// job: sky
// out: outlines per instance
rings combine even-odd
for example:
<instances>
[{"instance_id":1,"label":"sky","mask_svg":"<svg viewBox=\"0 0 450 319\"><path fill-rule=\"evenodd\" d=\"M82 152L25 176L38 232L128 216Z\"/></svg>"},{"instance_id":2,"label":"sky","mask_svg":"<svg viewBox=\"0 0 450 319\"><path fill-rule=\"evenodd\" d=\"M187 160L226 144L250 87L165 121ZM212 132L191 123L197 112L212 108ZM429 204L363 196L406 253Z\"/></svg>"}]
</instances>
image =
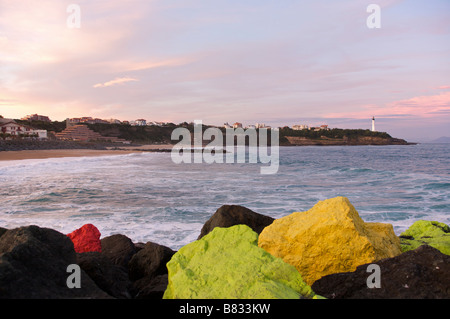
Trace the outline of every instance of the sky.
<instances>
[{"instance_id":1,"label":"sky","mask_svg":"<svg viewBox=\"0 0 450 319\"><path fill-rule=\"evenodd\" d=\"M0 114L7 118L21 118L29 114L47 115L53 120L87 116L105 119L161 121L177 123L199 120L211 125L240 122L246 125L258 123L274 126L302 124L317 125L327 124L331 127L370 129L372 116L376 118L376 129L410 141L425 141L450 135L450 0L314 0L82 0L0 0ZM380 7L380 28L368 28L367 21L373 12L366 9L372 2ZM81 10L79 16L70 8L73 3Z\"/></svg>"}]
</instances>

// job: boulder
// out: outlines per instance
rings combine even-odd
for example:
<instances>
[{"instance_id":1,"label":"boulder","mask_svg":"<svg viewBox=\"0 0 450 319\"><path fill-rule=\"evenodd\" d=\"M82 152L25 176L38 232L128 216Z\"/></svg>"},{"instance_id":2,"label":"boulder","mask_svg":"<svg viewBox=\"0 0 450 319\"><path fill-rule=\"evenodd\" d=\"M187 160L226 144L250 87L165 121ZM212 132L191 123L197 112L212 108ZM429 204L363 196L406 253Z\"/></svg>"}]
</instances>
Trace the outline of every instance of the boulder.
<instances>
[{"instance_id":1,"label":"boulder","mask_svg":"<svg viewBox=\"0 0 450 319\"><path fill-rule=\"evenodd\" d=\"M313 290L317 293L329 298L342 299L450 299L450 256L443 254L438 250L430 246L424 245L416 249L404 253L398 256L382 260L376 263L380 268L380 288L368 288L367 283L368 277L372 274L367 272L369 264L361 265L353 272L328 275L316 281L312 286Z\"/></svg>"},{"instance_id":2,"label":"boulder","mask_svg":"<svg viewBox=\"0 0 450 319\"><path fill-rule=\"evenodd\" d=\"M304 283L300 275L294 267L271 255L257 246L258 234L246 225L237 225L227 228L217 227L207 235L198 240L183 247L174 255L167 265L168 271L168 287L164 294L164 299L274 299L297 299L301 297L312 298L316 296L309 286Z\"/></svg>"},{"instance_id":3,"label":"boulder","mask_svg":"<svg viewBox=\"0 0 450 319\"><path fill-rule=\"evenodd\" d=\"M68 266L77 263L76 255L72 241L65 235L54 230L35 226L28 226L7 230L0 238L0 298L22 299L67 298L111 298L108 294L101 290L82 269L81 273L81 288L68 288L67 281L72 272L67 272Z\"/></svg>"},{"instance_id":4,"label":"boulder","mask_svg":"<svg viewBox=\"0 0 450 319\"><path fill-rule=\"evenodd\" d=\"M99 231L93 224L87 224L67 235L72 241L74 245L75 250L77 253L92 252L101 252L101 244L100 237L101 235Z\"/></svg>"},{"instance_id":5,"label":"boulder","mask_svg":"<svg viewBox=\"0 0 450 319\"><path fill-rule=\"evenodd\" d=\"M0 227L0 237L8 230L5 228Z\"/></svg>"},{"instance_id":6,"label":"boulder","mask_svg":"<svg viewBox=\"0 0 450 319\"><path fill-rule=\"evenodd\" d=\"M395 256L401 254L399 238L395 235L392 225L379 223L365 223L348 199L344 197L338 197L317 203L313 208L305 212L297 212L276 220L269 226L264 229L260 235L258 245L273 255L296 267L307 284L311 285L318 279L329 274L353 271L360 265Z\"/></svg>"},{"instance_id":7,"label":"boulder","mask_svg":"<svg viewBox=\"0 0 450 319\"><path fill-rule=\"evenodd\" d=\"M164 275L159 275L155 277L148 276L141 279L133 283L133 290L134 294L133 295L135 299L162 299L163 296L168 284L168 274L162 274Z\"/></svg>"},{"instance_id":8,"label":"boulder","mask_svg":"<svg viewBox=\"0 0 450 319\"><path fill-rule=\"evenodd\" d=\"M222 228L230 227L236 225L243 224L248 226L254 231L259 234L266 227L272 223L274 219L268 216L262 215L242 206L236 205L224 205L218 209L204 225L198 238L198 240L210 232L216 227L224 227Z\"/></svg>"},{"instance_id":9,"label":"boulder","mask_svg":"<svg viewBox=\"0 0 450 319\"><path fill-rule=\"evenodd\" d=\"M151 242L147 242L144 247L140 251L133 255L128 265L129 267L129 273L130 279L134 281L140 279L144 277L155 277L163 274L167 274L166 264L171 258L175 252L168 247Z\"/></svg>"},{"instance_id":10,"label":"boulder","mask_svg":"<svg viewBox=\"0 0 450 319\"><path fill-rule=\"evenodd\" d=\"M173 250L168 247L151 242L148 242L141 247L137 247L138 252L134 254L129 263L129 278L133 281L131 289L132 296L137 299L161 299L164 292L167 286L167 270L166 265L175 253Z\"/></svg>"},{"instance_id":11,"label":"boulder","mask_svg":"<svg viewBox=\"0 0 450 319\"><path fill-rule=\"evenodd\" d=\"M119 265L113 264L110 259L101 253L95 252L88 252L86 253L81 253L77 254L77 263L89 276L96 284L101 289L115 298L124 299L130 299L131 295L129 291L131 287L131 282L128 277L126 269Z\"/></svg>"},{"instance_id":12,"label":"boulder","mask_svg":"<svg viewBox=\"0 0 450 319\"><path fill-rule=\"evenodd\" d=\"M135 246L131 239L124 235L120 234L115 234L101 239L101 244L102 254L110 260L113 264L118 265L124 267L128 271L128 264L132 257L137 251Z\"/></svg>"},{"instance_id":13,"label":"boulder","mask_svg":"<svg viewBox=\"0 0 450 319\"><path fill-rule=\"evenodd\" d=\"M429 245L439 250L445 254L450 255L450 227L446 224L435 221L430 221L420 220L411 225L406 231L400 234L401 248L403 252L415 249L422 245Z\"/></svg>"}]
</instances>

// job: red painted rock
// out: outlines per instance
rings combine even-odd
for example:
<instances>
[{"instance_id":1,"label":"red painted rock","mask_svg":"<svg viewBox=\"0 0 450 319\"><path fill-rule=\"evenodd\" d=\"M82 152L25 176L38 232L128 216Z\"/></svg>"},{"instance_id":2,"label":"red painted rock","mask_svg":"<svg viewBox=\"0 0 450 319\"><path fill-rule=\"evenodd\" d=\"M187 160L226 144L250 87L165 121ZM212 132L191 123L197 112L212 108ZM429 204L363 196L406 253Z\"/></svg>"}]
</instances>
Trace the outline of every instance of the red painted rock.
<instances>
[{"instance_id":1,"label":"red painted rock","mask_svg":"<svg viewBox=\"0 0 450 319\"><path fill-rule=\"evenodd\" d=\"M100 232L93 224L87 224L67 235L72 241L74 245L74 248L77 253L92 252L101 252Z\"/></svg>"}]
</instances>

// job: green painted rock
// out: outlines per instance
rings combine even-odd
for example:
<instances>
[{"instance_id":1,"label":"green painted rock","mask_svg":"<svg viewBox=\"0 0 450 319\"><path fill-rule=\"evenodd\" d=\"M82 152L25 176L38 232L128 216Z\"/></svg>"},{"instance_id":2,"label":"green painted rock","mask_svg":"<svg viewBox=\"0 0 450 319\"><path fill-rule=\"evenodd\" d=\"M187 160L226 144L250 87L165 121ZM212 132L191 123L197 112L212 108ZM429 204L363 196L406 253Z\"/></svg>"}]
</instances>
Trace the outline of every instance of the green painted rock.
<instances>
[{"instance_id":1,"label":"green painted rock","mask_svg":"<svg viewBox=\"0 0 450 319\"><path fill-rule=\"evenodd\" d=\"M431 246L439 250L445 254L450 255L450 228L448 225L434 221L427 221L421 220L416 222L407 230L400 235L401 244L401 248L403 252L415 249L424 244Z\"/></svg>"},{"instance_id":2,"label":"green painted rock","mask_svg":"<svg viewBox=\"0 0 450 319\"><path fill-rule=\"evenodd\" d=\"M207 235L200 239L181 248L167 264L169 276L169 283L164 295L164 299L279 299L318 298L311 289L302 279L296 268L273 256L257 246L259 235L246 225L237 225L227 228L217 227Z\"/></svg>"}]
</instances>

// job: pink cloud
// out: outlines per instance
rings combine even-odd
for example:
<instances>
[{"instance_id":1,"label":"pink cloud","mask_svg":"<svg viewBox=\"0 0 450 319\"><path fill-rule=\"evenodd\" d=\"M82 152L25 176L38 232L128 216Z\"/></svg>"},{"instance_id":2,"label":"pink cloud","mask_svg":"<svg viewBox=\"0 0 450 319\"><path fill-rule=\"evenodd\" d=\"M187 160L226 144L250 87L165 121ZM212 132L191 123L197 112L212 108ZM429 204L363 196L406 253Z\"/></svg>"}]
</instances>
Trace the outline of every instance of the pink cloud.
<instances>
[{"instance_id":1,"label":"pink cloud","mask_svg":"<svg viewBox=\"0 0 450 319\"><path fill-rule=\"evenodd\" d=\"M93 87L96 88L103 87L107 87L122 84L128 82L139 81L139 80L134 78L128 77L123 77L121 78L115 78L114 80L108 81L104 83L99 83L94 85Z\"/></svg>"},{"instance_id":2,"label":"pink cloud","mask_svg":"<svg viewBox=\"0 0 450 319\"><path fill-rule=\"evenodd\" d=\"M323 116L327 118L351 118L362 119L374 116L389 118L389 117L408 116L427 118L440 117L444 115L450 114L450 90L449 92L445 92L435 95L414 97L407 99L390 102L382 106L371 104L362 105L360 111L337 113L330 113Z\"/></svg>"},{"instance_id":3,"label":"pink cloud","mask_svg":"<svg viewBox=\"0 0 450 319\"><path fill-rule=\"evenodd\" d=\"M450 112L450 92L444 92L438 95L426 96L421 96L415 97L405 100L396 101L392 103L388 104L388 109L395 114L405 114L418 116L423 117L431 117L438 116L445 113Z\"/></svg>"}]
</instances>

